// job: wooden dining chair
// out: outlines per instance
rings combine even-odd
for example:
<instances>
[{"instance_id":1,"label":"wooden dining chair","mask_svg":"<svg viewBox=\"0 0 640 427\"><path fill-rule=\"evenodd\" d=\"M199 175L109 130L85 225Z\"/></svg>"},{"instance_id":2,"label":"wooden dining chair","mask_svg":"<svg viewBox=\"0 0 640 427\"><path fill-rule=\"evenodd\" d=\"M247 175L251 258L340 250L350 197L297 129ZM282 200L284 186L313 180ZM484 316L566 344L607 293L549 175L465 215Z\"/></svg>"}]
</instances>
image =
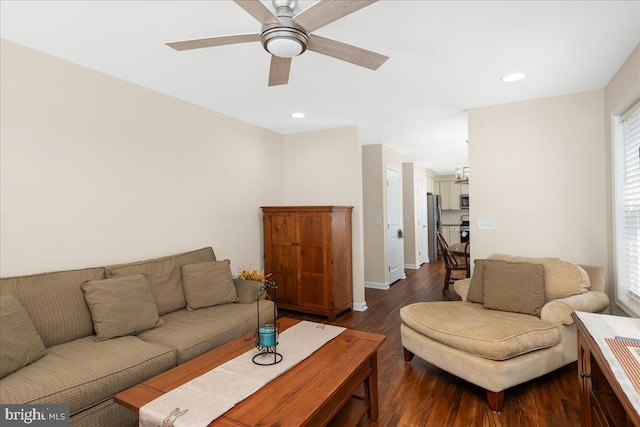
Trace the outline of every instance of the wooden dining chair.
<instances>
[{"instance_id":1,"label":"wooden dining chair","mask_svg":"<svg viewBox=\"0 0 640 427\"><path fill-rule=\"evenodd\" d=\"M468 277L469 269L469 258L465 255L464 260L460 260L453 256L448 250L448 244L440 232L438 230L436 233L438 244L440 248L445 265L445 276L444 281L443 294L447 292L450 284L464 277L453 277L453 273L457 271L463 271L465 277ZM467 244L464 250L467 250L468 246Z\"/></svg>"}]
</instances>

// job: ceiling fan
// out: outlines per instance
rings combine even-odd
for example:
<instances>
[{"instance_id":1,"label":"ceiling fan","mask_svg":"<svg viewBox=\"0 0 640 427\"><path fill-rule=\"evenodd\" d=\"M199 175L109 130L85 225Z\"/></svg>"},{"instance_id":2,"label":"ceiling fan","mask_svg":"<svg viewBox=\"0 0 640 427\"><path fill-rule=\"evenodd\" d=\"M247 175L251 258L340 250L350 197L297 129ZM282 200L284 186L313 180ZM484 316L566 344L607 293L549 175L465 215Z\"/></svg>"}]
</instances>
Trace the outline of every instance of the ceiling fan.
<instances>
[{"instance_id":1,"label":"ceiling fan","mask_svg":"<svg viewBox=\"0 0 640 427\"><path fill-rule=\"evenodd\" d=\"M378 0L321 0L295 16L296 0L273 0L274 14L259 0L233 0L262 24L261 33L232 35L189 40L166 43L170 47L178 51L249 42L260 41L266 51L272 55L269 76L269 86L283 85L288 83L292 58L309 50L374 70L378 69L389 57L374 52L310 33L324 26L371 4Z\"/></svg>"}]
</instances>

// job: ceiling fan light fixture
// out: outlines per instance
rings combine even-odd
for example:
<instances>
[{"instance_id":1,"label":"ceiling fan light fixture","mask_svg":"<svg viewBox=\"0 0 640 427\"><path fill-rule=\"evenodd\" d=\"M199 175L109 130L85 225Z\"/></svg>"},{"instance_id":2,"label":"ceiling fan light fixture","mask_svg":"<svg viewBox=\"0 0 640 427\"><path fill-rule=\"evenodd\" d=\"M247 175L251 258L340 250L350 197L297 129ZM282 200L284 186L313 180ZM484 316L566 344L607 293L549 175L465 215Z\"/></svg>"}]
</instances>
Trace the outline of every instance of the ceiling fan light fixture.
<instances>
[{"instance_id":1,"label":"ceiling fan light fixture","mask_svg":"<svg viewBox=\"0 0 640 427\"><path fill-rule=\"evenodd\" d=\"M281 18L284 24L277 24L265 27L261 35L261 41L265 50L271 54L283 58L291 58L299 55L306 50L309 39L309 37L303 29L297 26L289 19L285 18Z\"/></svg>"},{"instance_id":2,"label":"ceiling fan light fixture","mask_svg":"<svg viewBox=\"0 0 640 427\"><path fill-rule=\"evenodd\" d=\"M266 50L270 53L276 56L283 58L291 58L300 54L305 50L301 43L297 40L292 38L286 37L274 37L267 41L266 46Z\"/></svg>"}]
</instances>

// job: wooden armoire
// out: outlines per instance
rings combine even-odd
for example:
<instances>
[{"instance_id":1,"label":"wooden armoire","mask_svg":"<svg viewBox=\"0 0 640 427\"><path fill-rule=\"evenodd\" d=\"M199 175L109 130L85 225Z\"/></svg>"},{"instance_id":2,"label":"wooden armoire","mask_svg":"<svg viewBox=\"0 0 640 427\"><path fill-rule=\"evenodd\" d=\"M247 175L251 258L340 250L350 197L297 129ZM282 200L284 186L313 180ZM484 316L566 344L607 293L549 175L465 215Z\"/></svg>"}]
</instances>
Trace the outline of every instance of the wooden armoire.
<instances>
[{"instance_id":1,"label":"wooden armoire","mask_svg":"<svg viewBox=\"0 0 640 427\"><path fill-rule=\"evenodd\" d=\"M280 308L326 316L331 320L335 320L337 314L352 308L353 297L352 282L352 230L351 225L352 207L336 206L281 206L276 207L263 207L265 273L271 273L277 287L277 306Z\"/></svg>"}]
</instances>

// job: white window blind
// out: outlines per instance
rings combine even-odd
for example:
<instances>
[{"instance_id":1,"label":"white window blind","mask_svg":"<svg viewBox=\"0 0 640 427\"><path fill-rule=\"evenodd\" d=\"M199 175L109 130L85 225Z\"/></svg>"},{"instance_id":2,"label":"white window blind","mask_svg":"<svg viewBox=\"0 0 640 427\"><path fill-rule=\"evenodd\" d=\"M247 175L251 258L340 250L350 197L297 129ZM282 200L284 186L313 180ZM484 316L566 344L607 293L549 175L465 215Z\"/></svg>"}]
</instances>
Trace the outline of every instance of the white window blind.
<instances>
[{"instance_id":1,"label":"white window blind","mask_svg":"<svg viewBox=\"0 0 640 427\"><path fill-rule=\"evenodd\" d=\"M631 314L640 317L640 101L619 118L614 138L615 154L614 170L616 177L615 181L616 253L616 303Z\"/></svg>"}]
</instances>

